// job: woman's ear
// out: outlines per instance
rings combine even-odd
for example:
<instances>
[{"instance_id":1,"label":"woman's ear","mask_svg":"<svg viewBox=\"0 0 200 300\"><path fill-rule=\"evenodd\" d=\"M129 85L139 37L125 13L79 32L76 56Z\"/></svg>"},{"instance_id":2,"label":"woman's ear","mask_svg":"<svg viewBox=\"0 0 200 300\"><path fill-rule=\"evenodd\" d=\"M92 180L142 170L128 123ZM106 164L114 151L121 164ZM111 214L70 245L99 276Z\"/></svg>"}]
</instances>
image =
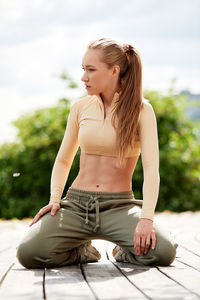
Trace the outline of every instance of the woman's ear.
<instances>
[{"instance_id":1,"label":"woman's ear","mask_svg":"<svg viewBox=\"0 0 200 300\"><path fill-rule=\"evenodd\" d=\"M113 75L118 76L119 76L120 72L120 68L119 65L114 65L113 68Z\"/></svg>"}]
</instances>

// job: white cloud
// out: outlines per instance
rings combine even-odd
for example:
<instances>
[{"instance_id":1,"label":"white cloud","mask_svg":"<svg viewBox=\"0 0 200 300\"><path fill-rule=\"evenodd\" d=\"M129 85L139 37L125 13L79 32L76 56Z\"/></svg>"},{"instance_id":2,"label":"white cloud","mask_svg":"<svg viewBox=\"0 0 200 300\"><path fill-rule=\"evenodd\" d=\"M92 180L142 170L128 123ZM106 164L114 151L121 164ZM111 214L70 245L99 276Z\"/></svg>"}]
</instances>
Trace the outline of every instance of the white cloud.
<instances>
[{"instance_id":1,"label":"white cloud","mask_svg":"<svg viewBox=\"0 0 200 300\"><path fill-rule=\"evenodd\" d=\"M0 100L2 108L0 112L0 142L4 141L13 129L8 125L10 121L17 118L21 113L32 110L40 106L42 107L55 104L59 98L71 94L75 98L81 91L85 92L81 78L82 73L81 64L83 55L87 45L91 40L103 37L110 37L121 42L129 42L138 48L141 53L144 73L143 88L165 90L169 87L170 81L173 77L177 77L177 89L189 89L194 92L200 93L199 82L199 59L200 47L199 30L200 25L199 14L200 2L196 0L170 0L166 1L152 0L147 1L141 0L112 1L72 0L62 0L58 1L48 0L22 0L14 1L0 0L0 24L2 29L0 33ZM79 91L75 92L68 91L61 80L55 77L63 71L67 69L81 87Z\"/></svg>"}]
</instances>

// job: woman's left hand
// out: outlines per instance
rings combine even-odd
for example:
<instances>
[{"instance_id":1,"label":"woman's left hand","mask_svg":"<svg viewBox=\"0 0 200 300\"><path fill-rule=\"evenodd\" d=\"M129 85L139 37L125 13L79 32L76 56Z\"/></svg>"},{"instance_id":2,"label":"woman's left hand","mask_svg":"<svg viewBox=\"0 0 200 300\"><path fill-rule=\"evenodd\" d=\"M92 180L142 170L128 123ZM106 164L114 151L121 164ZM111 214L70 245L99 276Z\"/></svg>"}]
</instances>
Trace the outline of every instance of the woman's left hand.
<instances>
[{"instance_id":1,"label":"woman's left hand","mask_svg":"<svg viewBox=\"0 0 200 300\"><path fill-rule=\"evenodd\" d=\"M156 233L155 228L153 225L153 221L149 219L141 218L138 223L134 232L134 247L136 251L136 255L141 255L146 254L149 250L150 243L150 239L152 239L152 249L155 249L156 245Z\"/></svg>"}]
</instances>

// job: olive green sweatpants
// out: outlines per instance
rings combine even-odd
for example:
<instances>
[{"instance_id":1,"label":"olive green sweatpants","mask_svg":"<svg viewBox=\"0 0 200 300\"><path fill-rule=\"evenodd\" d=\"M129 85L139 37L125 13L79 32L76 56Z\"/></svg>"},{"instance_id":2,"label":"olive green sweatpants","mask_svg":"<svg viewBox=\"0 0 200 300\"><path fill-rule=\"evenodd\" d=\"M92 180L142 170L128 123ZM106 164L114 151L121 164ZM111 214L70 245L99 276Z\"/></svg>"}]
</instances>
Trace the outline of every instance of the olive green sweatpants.
<instances>
[{"instance_id":1,"label":"olive green sweatpants","mask_svg":"<svg viewBox=\"0 0 200 300\"><path fill-rule=\"evenodd\" d=\"M134 247L134 232L140 217L142 200L136 200L132 191L120 192L98 192L81 190L70 187L67 192L66 196L61 200L61 206L54 216L50 215L50 211L41 217L38 222L29 227L26 234L17 247L17 258L22 265L27 268L50 268L79 263L76 248L85 243L93 239L100 239L112 242L120 246L126 252L131 263L138 265L170 265L174 260L176 256L176 249L178 245L174 240L170 232L159 223L154 215L154 224L156 231L156 246L153 251L150 244L148 253L144 255L136 255Z\"/></svg>"}]
</instances>

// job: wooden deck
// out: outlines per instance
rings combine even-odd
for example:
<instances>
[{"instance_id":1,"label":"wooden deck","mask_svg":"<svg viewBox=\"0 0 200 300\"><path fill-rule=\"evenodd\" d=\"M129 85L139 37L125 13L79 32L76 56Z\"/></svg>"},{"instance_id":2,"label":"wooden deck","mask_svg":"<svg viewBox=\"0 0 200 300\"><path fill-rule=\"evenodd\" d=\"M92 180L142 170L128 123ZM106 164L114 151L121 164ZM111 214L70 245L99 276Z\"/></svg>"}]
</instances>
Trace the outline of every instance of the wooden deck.
<instances>
[{"instance_id":1,"label":"wooden deck","mask_svg":"<svg viewBox=\"0 0 200 300\"><path fill-rule=\"evenodd\" d=\"M77 300L88 299L160 299L187 300L200 299L200 212L185 212L180 214L164 212L165 213L156 213L157 219L171 231L179 245L177 249L177 256L174 262L168 267L154 267L138 266L127 263L117 263L112 256L111 252L116 244L100 240L93 240L92 243L101 253L102 257L100 261L96 263L89 263L49 269L35 269L29 270L20 265L16 258L16 247L19 242L25 233L30 223L31 219L27 219L23 221L16 220L8 221L0 221L0 236L1 240L0 249L0 299L4 300L11 299L29 300L51 299L55 300L70 299Z\"/></svg>"}]
</instances>

